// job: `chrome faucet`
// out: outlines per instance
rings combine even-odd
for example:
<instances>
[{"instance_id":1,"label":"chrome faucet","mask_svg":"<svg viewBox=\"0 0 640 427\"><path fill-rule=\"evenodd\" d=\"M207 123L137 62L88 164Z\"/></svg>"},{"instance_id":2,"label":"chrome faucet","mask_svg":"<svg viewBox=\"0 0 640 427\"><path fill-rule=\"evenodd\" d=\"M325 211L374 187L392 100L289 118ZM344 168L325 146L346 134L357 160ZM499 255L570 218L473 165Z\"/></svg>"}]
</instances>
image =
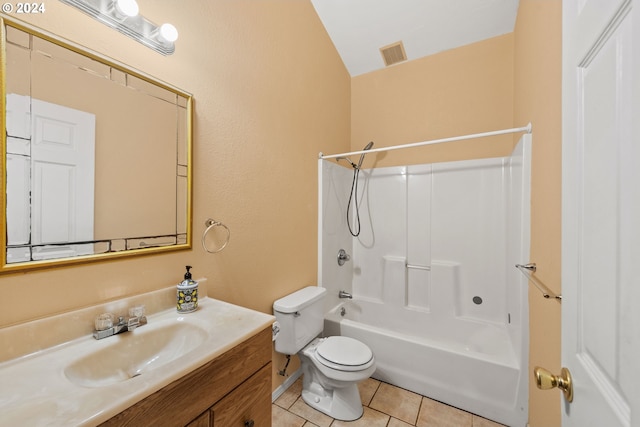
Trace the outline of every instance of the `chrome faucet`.
<instances>
[{"instance_id":1,"label":"chrome faucet","mask_svg":"<svg viewBox=\"0 0 640 427\"><path fill-rule=\"evenodd\" d=\"M144 312L144 306L136 306L129 309L129 317L119 316L117 324L113 324L113 315L106 313L98 316L95 321L95 328L93 333L94 339L102 339L114 335L129 331L132 331L139 327L147 324L147 319Z\"/></svg>"},{"instance_id":2,"label":"chrome faucet","mask_svg":"<svg viewBox=\"0 0 640 427\"><path fill-rule=\"evenodd\" d=\"M339 292L339 298L343 298L352 299L352 294L349 293L345 291L341 290Z\"/></svg>"},{"instance_id":3,"label":"chrome faucet","mask_svg":"<svg viewBox=\"0 0 640 427\"><path fill-rule=\"evenodd\" d=\"M338 253L337 261L339 266L343 266L345 263L345 262L350 260L350 257L344 249L340 249Z\"/></svg>"}]
</instances>

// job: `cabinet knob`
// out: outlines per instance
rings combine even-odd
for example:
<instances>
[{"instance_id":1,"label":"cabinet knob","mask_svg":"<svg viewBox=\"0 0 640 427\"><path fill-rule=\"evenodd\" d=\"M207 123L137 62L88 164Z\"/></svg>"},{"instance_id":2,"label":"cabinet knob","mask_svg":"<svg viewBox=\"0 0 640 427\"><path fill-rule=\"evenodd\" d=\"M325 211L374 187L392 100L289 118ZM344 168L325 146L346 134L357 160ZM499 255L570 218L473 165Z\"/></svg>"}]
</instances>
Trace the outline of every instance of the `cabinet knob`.
<instances>
[{"instance_id":1,"label":"cabinet knob","mask_svg":"<svg viewBox=\"0 0 640 427\"><path fill-rule=\"evenodd\" d=\"M244 426L247 427L254 427L254 420L252 419L245 421Z\"/></svg>"}]
</instances>

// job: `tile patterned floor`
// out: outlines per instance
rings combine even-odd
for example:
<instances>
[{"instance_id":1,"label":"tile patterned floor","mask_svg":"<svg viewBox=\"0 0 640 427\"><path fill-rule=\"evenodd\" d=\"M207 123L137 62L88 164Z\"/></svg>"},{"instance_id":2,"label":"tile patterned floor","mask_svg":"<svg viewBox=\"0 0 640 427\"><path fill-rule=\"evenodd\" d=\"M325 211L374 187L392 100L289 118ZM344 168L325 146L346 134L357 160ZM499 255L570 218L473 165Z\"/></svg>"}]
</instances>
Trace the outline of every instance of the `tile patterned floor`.
<instances>
[{"instance_id":1,"label":"tile patterned floor","mask_svg":"<svg viewBox=\"0 0 640 427\"><path fill-rule=\"evenodd\" d=\"M302 399L300 394L302 385L300 378L272 404L272 427L437 427L504 427L503 425L447 405L398 387L370 378L359 384L361 399L364 406L364 415L358 420L351 422L338 421L308 406Z\"/></svg>"}]
</instances>

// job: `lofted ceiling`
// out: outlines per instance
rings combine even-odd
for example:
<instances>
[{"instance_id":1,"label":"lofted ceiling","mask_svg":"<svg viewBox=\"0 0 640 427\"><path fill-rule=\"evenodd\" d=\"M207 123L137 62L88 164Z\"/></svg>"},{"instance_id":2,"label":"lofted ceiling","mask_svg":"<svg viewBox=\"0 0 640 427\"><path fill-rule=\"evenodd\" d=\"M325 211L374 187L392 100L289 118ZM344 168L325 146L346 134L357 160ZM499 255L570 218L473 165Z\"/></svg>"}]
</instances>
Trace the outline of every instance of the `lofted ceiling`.
<instances>
[{"instance_id":1,"label":"lofted ceiling","mask_svg":"<svg viewBox=\"0 0 640 427\"><path fill-rule=\"evenodd\" d=\"M355 76L383 68L385 63L379 49L402 41L407 60L411 60L504 34L512 32L515 24L519 0L311 0L314 7L351 76Z\"/></svg>"}]
</instances>

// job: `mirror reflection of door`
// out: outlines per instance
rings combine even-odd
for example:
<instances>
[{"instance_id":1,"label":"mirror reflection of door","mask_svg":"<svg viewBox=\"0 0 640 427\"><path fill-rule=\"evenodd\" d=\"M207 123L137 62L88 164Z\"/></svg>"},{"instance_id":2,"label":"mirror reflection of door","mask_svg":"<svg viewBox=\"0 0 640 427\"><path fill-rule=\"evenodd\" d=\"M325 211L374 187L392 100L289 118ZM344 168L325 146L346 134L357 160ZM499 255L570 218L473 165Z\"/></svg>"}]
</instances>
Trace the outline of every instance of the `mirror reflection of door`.
<instances>
[{"instance_id":1,"label":"mirror reflection of door","mask_svg":"<svg viewBox=\"0 0 640 427\"><path fill-rule=\"evenodd\" d=\"M78 256L93 253L93 244L58 244L62 242L88 242L94 239L95 115L66 107L18 95L8 95L7 100L7 111L11 112L7 118L7 216L8 234L7 263ZM25 126L25 117L29 118L29 126Z\"/></svg>"}]
</instances>

